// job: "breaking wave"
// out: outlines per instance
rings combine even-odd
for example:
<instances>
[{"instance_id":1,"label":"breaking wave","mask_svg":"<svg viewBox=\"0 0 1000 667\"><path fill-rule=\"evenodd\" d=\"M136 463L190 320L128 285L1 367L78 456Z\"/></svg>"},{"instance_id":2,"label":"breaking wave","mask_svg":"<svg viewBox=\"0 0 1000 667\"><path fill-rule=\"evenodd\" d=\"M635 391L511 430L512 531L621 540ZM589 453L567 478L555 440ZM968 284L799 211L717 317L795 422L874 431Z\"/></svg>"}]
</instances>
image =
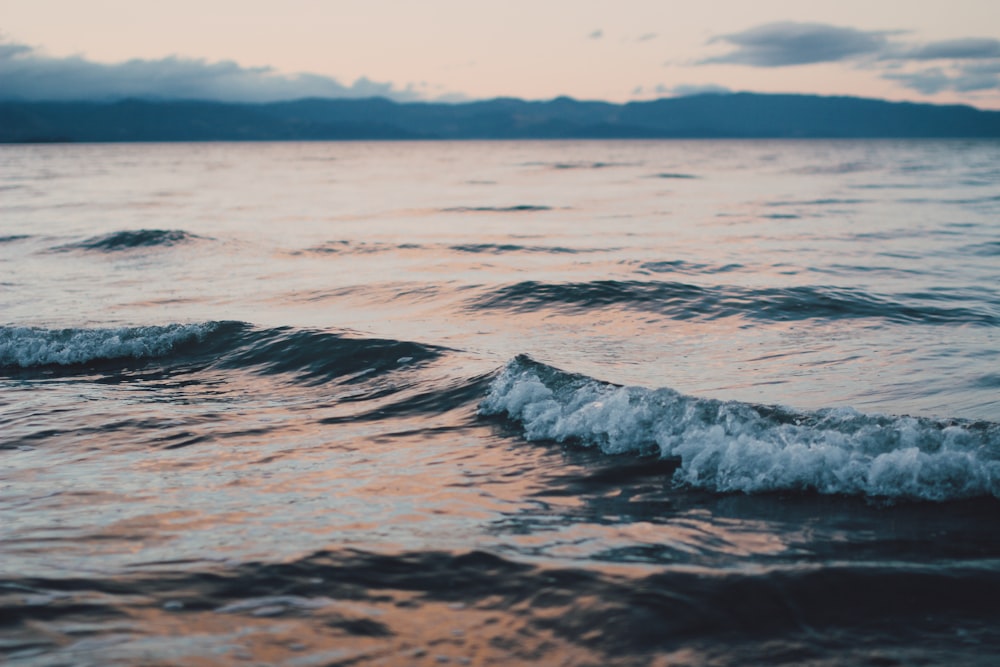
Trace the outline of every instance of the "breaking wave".
<instances>
[{"instance_id":1,"label":"breaking wave","mask_svg":"<svg viewBox=\"0 0 1000 667\"><path fill-rule=\"evenodd\" d=\"M198 324L179 324L164 326L127 327L90 329L82 328L49 329L33 327L0 327L0 368L30 368L52 366L73 366L98 361L159 358L169 355L185 345L200 342L219 328L219 322Z\"/></svg>"},{"instance_id":2,"label":"breaking wave","mask_svg":"<svg viewBox=\"0 0 1000 667\"><path fill-rule=\"evenodd\" d=\"M674 478L677 483L718 492L747 492L801 491L895 499L942 501L1000 495L1000 424L861 414L849 407L801 413L781 408L690 397L667 388L654 390L613 385L546 366L522 355L510 361L493 382L479 409L482 415L504 415L519 423L527 440L566 442L598 447L607 454L640 453L680 459Z\"/></svg>"}]
</instances>

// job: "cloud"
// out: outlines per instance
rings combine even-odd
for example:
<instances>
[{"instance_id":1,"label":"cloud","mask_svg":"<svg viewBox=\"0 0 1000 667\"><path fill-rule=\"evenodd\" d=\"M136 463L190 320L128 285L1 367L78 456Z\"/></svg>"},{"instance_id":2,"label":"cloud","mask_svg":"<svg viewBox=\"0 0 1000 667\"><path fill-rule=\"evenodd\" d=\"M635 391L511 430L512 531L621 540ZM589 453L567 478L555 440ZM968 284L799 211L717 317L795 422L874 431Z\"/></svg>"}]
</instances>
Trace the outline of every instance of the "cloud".
<instances>
[{"instance_id":1,"label":"cloud","mask_svg":"<svg viewBox=\"0 0 1000 667\"><path fill-rule=\"evenodd\" d=\"M968 93L989 90L1000 91L1000 40L992 38L968 37L924 43L908 43L901 37L906 31L868 31L847 27L816 23L779 22L761 25L736 33L714 37L708 43L723 43L733 48L727 53L701 60L697 64L734 64L766 68L825 63L845 63L875 71L881 78L926 95L934 95L944 92ZM938 66L926 67L932 61L943 61Z\"/></svg>"},{"instance_id":2,"label":"cloud","mask_svg":"<svg viewBox=\"0 0 1000 667\"><path fill-rule=\"evenodd\" d=\"M892 72L882 75L884 79L897 82L905 87L927 95L933 95L947 91L963 93L990 90L1000 90L1000 64L990 68L960 68L956 70L947 70L937 67L911 72Z\"/></svg>"},{"instance_id":3,"label":"cloud","mask_svg":"<svg viewBox=\"0 0 1000 667\"><path fill-rule=\"evenodd\" d=\"M949 89L950 77L940 68L931 68L916 72L892 72L883 75L883 79L897 82L906 87L926 95L933 95Z\"/></svg>"},{"instance_id":4,"label":"cloud","mask_svg":"<svg viewBox=\"0 0 1000 667\"><path fill-rule=\"evenodd\" d=\"M391 84L375 82L363 77L347 87L331 77L313 74L282 75L267 67L248 68L231 61L213 62L197 59L170 57L157 60L136 59L114 64L97 63L81 57L51 57L27 45L5 42L0 44L0 98L27 100L110 100L130 97L188 99L240 102L264 102L311 97L386 97L402 101L421 98L411 86L401 90Z\"/></svg>"},{"instance_id":5,"label":"cloud","mask_svg":"<svg viewBox=\"0 0 1000 667\"><path fill-rule=\"evenodd\" d=\"M943 92L968 93L991 90L1000 91L1000 40L989 38L963 38L933 42L891 50L883 58L886 68L881 77L926 95L933 95ZM924 66L929 61L945 61L933 67ZM914 70L912 66L922 67Z\"/></svg>"},{"instance_id":6,"label":"cloud","mask_svg":"<svg viewBox=\"0 0 1000 667\"><path fill-rule=\"evenodd\" d=\"M14 43L6 43L0 42L0 59L10 58L29 53L32 51L31 47L25 45Z\"/></svg>"},{"instance_id":7,"label":"cloud","mask_svg":"<svg viewBox=\"0 0 1000 667\"><path fill-rule=\"evenodd\" d=\"M723 42L734 47L729 53L703 60L698 64L739 64L760 67L776 67L841 61L882 52L887 46L889 33L882 31L864 31L852 28L813 23L777 22L758 26L742 32L715 37L710 42Z\"/></svg>"},{"instance_id":8,"label":"cloud","mask_svg":"<svg viewBox=\"0 0 1000 667\"><path fill-rule=\"evenodd\" d=\"M715 84L681 84L669 88L660 84L656 89L657 93L664 95L668 95L679 97L708 94L724 94L732 92L729 88Z\"/></svg>"},{"instance_id":9,"label":"cloud","mask_svg":"<svg viewBox=\"0 0 1000 667\"><path fill-rule=\"evenodd\" d=\"M674 86L668 86L662 83L654 86L645 86L639 85L634 87L631 92L632 98L655 95L659 97L682 97L707 94L724 94L732 92L729 88L714 84L682 84Z\"/></svg>"},{"instance_id":10,"label":"cloud","mask_svg":"<svg viewBox=\"0 0 1000 667\"><path fill-rule=\"evenodd\" d=\"M1000 75L1000 58L995 60L980 63L966 64L962 68L966 73L981 74L996 74Z\"/></svg>"},{"instance_id":11,"label":"cloud","mask_svg":"<svg viewBox=\"0 0 1000 667\"><path fill-rule=\"evenodd\" d=\"M973 59L985 59L1000 58L1000 40L989 38L962 38L928 43L918 47L909 48L897 54L889 56L890 58L910 60L933 60L956 59L962 60Z\"/></svg>"}]
</instances>

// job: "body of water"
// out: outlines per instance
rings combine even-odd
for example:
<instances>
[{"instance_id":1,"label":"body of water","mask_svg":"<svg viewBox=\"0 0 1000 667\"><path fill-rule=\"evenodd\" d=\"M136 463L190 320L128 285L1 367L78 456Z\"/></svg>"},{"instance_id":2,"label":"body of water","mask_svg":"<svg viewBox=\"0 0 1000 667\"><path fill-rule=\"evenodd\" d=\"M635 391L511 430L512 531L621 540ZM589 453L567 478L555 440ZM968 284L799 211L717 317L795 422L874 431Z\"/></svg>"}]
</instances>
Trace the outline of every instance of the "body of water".
<instances>
[{"instance_id":1,"label":"body of water","mask_svg":"<svg viewBox=\"0 0 1000 667\"><path fill-rule=\"evenodd\" d=\"M1000 143L968 141L640 141L632 142L441 142L0 146L0 659L12 665L995 665L1000 649Z\"/></svg>"}]
</instances>

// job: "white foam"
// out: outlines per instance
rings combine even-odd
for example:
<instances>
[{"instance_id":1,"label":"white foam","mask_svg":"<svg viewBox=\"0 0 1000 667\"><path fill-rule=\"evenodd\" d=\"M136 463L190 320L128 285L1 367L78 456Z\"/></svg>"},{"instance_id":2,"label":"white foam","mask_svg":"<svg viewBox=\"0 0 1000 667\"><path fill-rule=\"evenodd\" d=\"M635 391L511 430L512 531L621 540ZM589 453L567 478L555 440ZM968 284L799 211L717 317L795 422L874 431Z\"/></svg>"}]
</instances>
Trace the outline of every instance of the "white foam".
<instances>
[{"instance_id":1,"label":"white foam","mask_svg":"<svg viewBox=\"0 0 1000 667\"><path fill-rule=\"evenodd\" d=\"M644 452L681 459L675 478L676 482L720 492L762 492L786 490L808 490L823 493L942 501L991 495L1000 498L1000 424L945 423L926 419L863 414L851 409L834 409L804 414L753 405L687 397L669 389L652 390L610 385L580 376L566 374L520 356L509 363L492 384L479 412L488 415L505 414L523 425L526 439L571 442L600 447L606 453Z\"/></svg>"},{"instance_id":2,"label":"white foam","mask_svg":"<svg viewBox=\"0 0 1000 667\"><path fill-rule=\"evenodd\" d=\"M156 358L168 355L179 345L200 340L217 328L217 323L161 325L157 326L85 329L49 329L29 327L0 327L0 367L28 368L51 365L75 365L101 360Z\"/></svg>"}]
</instances>

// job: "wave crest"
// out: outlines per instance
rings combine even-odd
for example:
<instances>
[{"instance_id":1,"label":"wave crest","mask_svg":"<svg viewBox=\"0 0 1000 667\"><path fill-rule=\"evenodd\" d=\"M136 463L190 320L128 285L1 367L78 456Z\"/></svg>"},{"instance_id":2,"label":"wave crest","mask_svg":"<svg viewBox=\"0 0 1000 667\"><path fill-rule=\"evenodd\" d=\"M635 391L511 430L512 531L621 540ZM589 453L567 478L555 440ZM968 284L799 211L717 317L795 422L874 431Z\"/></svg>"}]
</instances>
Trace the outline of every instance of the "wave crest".
<instances>
[{"instance_id":1,"label":"wave crest","mask_svg":"<svg viewBox=\"0 0 1000 667\"><path fill-rule=\"evenodd\" d=\"M527 440L548 440L600 447L605 453L653 453L681 460L673 479L679 483L719 492L815 491L824 494L861 495L876 498L944 501L987 496L1000 497L1000 425L863 414L848 408L830 409L802 414L780 408L689 397L670 389L651 390L603 383L584 376L566 373L519 355L496 377L479 409L482 415L505 415L522 424Z\"/></svg>"},{"instance_id":2,"label":"wave crest","mask_svg":"<svg viewBox=\"0 0 1000 667\"><path fill-rule=\"evenodd\" d=\"M297 383L314 385L336 380L340 383L350 383L393 372L397 369L432 360L441 355L444 348L412 342L372 338L350 338L337 333L284 327L280 328L248 331L243 335L239 346L219 358L216 364L223 368L250 368L267 375L289 374L296 378Z\"/></svg>"},{"instance_id":3,"label":"wave crest","mask_svg":"<svg viewBox=\"0 0 1000 667\"><path fill-rule=\"evenodd\" d=\"M92 250L110 252L149 247L166 246L171 246L192 241L202 237L181 230L141 229L139 230L124 230L89 238L77 243L66 245L58 248L64 250Z\"/></svg>"},{"instance_id":4,"label":"wave crest","mask_svg":"<svg viewBox=\"0 0 1000 667\"><path fill-rule=\"evenodd\" d=\"M327 382L350 383L369 379L438 358L445 348L398 340L347 337L339 333L286 327L259 329L247 323L225 321L194 324L87 329L83 328L49 329L30 327L0 327L0 371L17 372L59 368L61 373L73 374L96 365L108 372L136 362L156 362L164 366L192 370L209 367L224 369L244 369L264 375L290 375L295 383L313 385Z\"/></svg>"},{"instance_id":5,"label":"wave crest","mask_svg":"<svg viewBox=\"0 0 1000 667\"><path fill-rule=\"evenodd\" d=\"M29 368L49 366L72 366L97 361L158 358L170 355L182 346L201 341L220 327L219 322L197 324L85 329L70 328L60 329L48 329L32 327L0 327L0 368Z\"/></svg>"},{"instance_id":6,"label":"wave crest","mask_svg":"<svg viewBox=\"0 0 1000 667\"><path fill-rule=\"evenodd\" d=\"M707 320L736 317L760 321L798 321L812 319L848 319L871 318L894 322L935 325L942 324L965 324L1000 326L1000 304L990 302L986 308L965 307L968 295L959 291L911 294L879 295L856 289L819 286L752 288L737 286L703 286L679 282L598 280L578 283L551 283L528 281L505 285L486 292L470 301L468 307L474 310L503 310L515 312L528 312L546 309L587 312L596 307L613 307L660 314L670 318L682 320L697 319ZM722 272L731 267L720 267L705 272ZM643 267L655 271L658 267L647 265Z\"/></svg>"}]
</instances>

